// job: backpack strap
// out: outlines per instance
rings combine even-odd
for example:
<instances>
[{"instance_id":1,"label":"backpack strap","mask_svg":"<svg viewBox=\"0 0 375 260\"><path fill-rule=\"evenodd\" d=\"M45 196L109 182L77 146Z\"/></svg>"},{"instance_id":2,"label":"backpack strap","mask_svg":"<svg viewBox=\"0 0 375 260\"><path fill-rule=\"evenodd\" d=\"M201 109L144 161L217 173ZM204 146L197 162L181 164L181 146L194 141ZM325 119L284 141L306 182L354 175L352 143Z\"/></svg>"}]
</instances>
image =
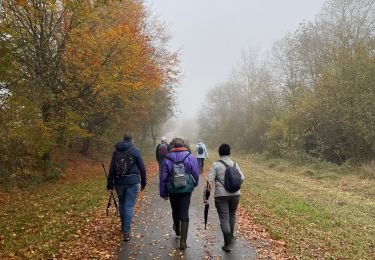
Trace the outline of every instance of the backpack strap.
<instances>
[{"instance_id":1,"label":"backpack strap","mask_svg":"<svg viewBox=\"0 0 375 260\"><path fill-rule=\"evenodd\" d=\"M218 160L218 162L220 162L225 165L226 168L231 167L229 165L222 160ZM236 168L236 163L234 160L233 163L234 163L232 167Z\"/></svg>"},{"instance_id":2,"label":"backpack strap","mask_svg":"<svg viewBox=\"0 0 375 260\"><path fill-rule=\"evenodd\" d=\"M126 150L125 154L125 158L128 158L129 155L132 149L133 150L135 148L133 144L132 146L131 146Z\"/></svg>"},{"instance_id":3,"label":"backpack strap","mask_svg":"<svg viewBox=\"0 0 375 260\"><path fill-rule=\"evenodd\" d=\"M130 153L131 150L135 148L134 145L131 145L127 150L127 151L125 152Z\"/></svg>"},{"instance_id":4,"label":"backpack strap","mask_svg":"<svg viewBox=\"0 0 375 260\"><path fill-rule=\"evenodd\" d=\"M221 180L217 177L217 174L215 177L215 181L216 179L225 189L225 186ZM230 166L227 164L222 160L220 160L216 161L221 163L227 168Z\"/></svg>"},{"instance_id":5,"label":"backpack strap","mask_svg":"<svg viewBox=\"0 0 375 260\"><path fill-rule=\"evenodd\" d=\"M227 169L229 166L229 165L222 160L218 160L218 162L222 163Z\"/></svg>"},{"instance_id":6,"label":"backpack strap","mask_svg":"<svg viewBox=\"0 0 375 260\"><path fill-rule=\"evenodd\" d=\"M216 175L215 180L217 180L225 189L225 186L221 180L217 178L217 177Z\"/></svg>"},{"instance_id":7,"label":"backpack strap","mask_svg":"<svg viewBox=\"0 0 375 260\"><path fill-rule=\"evenodd\" d=\"M173 162L174 163L180 163L184 162L187 157L191 154L191 152L187 152L189 153L180 161L175 161L171 158L167 156L165 158Z\"/></svg>"},{"instance_id":8,"label":"backpack strap","mask_svg":"<svg viewBox=\"0 0 375 260\"><path fill-rule=\"evenodd\" d=\"M187 155L184 157L182 161L176 162L179 163L184 162L187 157L190 157L188 156L192 153L189 151Z\"/></svg>"}]
</instances>

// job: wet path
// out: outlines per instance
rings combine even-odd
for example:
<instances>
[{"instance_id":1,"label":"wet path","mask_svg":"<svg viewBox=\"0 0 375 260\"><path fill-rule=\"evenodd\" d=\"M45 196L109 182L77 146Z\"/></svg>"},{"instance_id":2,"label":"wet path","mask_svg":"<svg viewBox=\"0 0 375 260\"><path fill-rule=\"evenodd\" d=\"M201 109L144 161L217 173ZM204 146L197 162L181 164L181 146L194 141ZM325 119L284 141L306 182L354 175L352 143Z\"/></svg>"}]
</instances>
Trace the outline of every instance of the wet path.
<instances>
[{"instance_id":1,"label":"wet path","mask_svg":"<svg viewBox=\"0 0 375 260\"><path fill-rule=\"evenodd\" d=\"M190 218L190 222L187 242L188 248L183 251L179 251L179 238L176 237L172 228L172 223L171 211L169 201L165 201L159 196L158 187L158 180L156 176L147 187L142 202L142 206L139 212L133 217L132 232L132 239L128 242L122 242L118 249L118 259L225 259L230 260L249 259L254 259L255 255L255 250L245 241L239 238L232 243L232 252L226 253L220 248L223 244L223 237L220 228L217 213L212 198L210 198L210 208L209 212L207 230L204 229L202 196L204 181L201 177L200 184L193 193L189 212Z\"/></svg>"}]
</instances>

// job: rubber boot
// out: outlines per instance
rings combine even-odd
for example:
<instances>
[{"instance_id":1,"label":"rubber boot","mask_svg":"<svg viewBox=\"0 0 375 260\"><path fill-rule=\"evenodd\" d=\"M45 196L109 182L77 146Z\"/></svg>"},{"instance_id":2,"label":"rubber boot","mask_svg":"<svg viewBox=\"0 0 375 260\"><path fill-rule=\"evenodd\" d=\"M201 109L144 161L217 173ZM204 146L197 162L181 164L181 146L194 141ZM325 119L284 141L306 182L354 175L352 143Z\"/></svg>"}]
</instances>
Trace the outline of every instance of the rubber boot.
<instances>
[{"instance_id":1,"label":"rubber boot","mask_svg":"<svg viewBox=\"0 0 375 260\"><path fill-rule=\"evenodd\" d=\"M230 239L231 237L230 243L234 242L237 238L234 236L234 231L232 230L230 234L231 234Z\"/></svg>"},{"instance_id":2,"label":"rubber boot","mask_svg":"<svg viewBox=\"0 0 375 260\"><path fill-rule=\"evenodd\" d=\"M181 236L180 235L180 221L178 221L174 223L173 226L173 230L174 230L177 237Z\"/></svg>"},{"instance_id":3,"label":"rubber boot","mask_svg":"<svg viewBox=\"0 0 375 260\"><path fill-rule=\"evenodd\" d=\"M223 233L224 239L224 246L222 246L222 250L224 250L226 252L230 252L231 250L231 248L229 247L231 239L231 233Z\"/></svg>"},{"instance_id":4,"label":"rubber boot","mask_svg":"<svg viewBox=\"0 0 375 260\"><path fill-rule=\"evenodd\" d=\"M181 221L181 232L180 236L181 234L180 243L180 250L185 250L187 248L187 244L186 243L188 231L189 221Z\"/></svg>"}]
</instances>

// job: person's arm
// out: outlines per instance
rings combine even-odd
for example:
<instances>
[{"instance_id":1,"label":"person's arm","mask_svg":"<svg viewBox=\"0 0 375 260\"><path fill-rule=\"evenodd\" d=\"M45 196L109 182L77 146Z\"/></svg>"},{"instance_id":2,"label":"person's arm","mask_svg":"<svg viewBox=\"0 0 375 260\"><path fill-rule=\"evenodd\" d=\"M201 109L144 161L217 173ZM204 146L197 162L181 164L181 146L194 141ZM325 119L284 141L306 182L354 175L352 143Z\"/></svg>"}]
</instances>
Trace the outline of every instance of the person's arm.
<instances>
[{"instance_id":1,"label":"person's arm","mask_svg":"<svg viewBox=\"0 0 375 260\"><path fill-rule=\"evenodd\" d=\"M160 197L164 198L164 199L168 198L167 185L169 173L168 159L167 159L162 162L162 168L159 175L159 189Z\"/></svg>"},{"instance_id":2,"label":"person's arm","mask_svg":"<svg viewBox=\"0 0 375 260\"><path fill-rule=\"evenodd\" d=\"M146 169L143 160L139 151L137 149L136 152L136 160L137 166L140 172L141 178L141 189L144 189L146 185L147 180Z\"/></svg>"},{"instance_id":3,"label":"person's arm","mask_svg":"<svg viewBox=\"0 0 375 260\"><path fill-rule=\"evenodd\" d=\"M211 193L213 189L212 188L214 184L216 175L216 168L215 163L213 163L209 171L207 180L209 183L209 190ZM203 199L203 203L207 205L208 203L208 199L207 201L204 197ZM213 197L212 192L210 197Z\"/></svg>"},{"instance_id":4,"label":"person's arm","mask_svg":"<svg viewBox=\"0 0 375 260\"><path fill-rule=\"evenodd\" d=\"M107 190L111 191L113 190L114 182L114 177L116 169L115 166L115 151L112 156L111 162L110 165L109 172L107 180Z\"/></svg>"},{"instance_id":5,"label":"person's arm","mask_svg":"<svg viewBox=\"0 0 375 260\"><path fill-rule=\"evenodd\" d=\"M195 181L194 186L198 186L200 170L198 164L197 160L191 153L189 156L189 162L192 168L191 171L191 173Z\"/></svg>"},{"instance_id":6,"label":"person's arm","mask_svg":"<svg viewBox=\"0 0 375 260\"><path fill-rule=\"evenodd\" d=\"M236 167L239 171L241 175L241 179L243 183L245 176L244 178L244 174L241 172L240 165L239 167L238 163L236 163Z\"/></svg>"},{"instance_id":7,"label":"person's arm","mask_svg":"<svg viewBox=\"0 0 375 260\"><path fill-rule=\"evenodd\" d=\"M155 155L156 155L156 159L159 163L159 145L161 144L158 144L156 148Z\"/></svg>"},{"instance_id":8,"label":"person's arm","mask_svg":"<svg viewBox=\"0 0 375 260\"><path fill-rule=\"evenodd\" d=\"M205 144L204 146L204 150L206 159L207 158L209 158L208 153L208 151Z\"/></svg>"},{"instance_id":9,"label":"person's arm","mask_svg":"<svg viewBox=\"0 0 375 260\"><path fill-rule=\"evenodd\" d=\"M216 174L216 163L214 162L211 167L208 173L208 180L210 183L210 187L214 187L213 186L215 182Z\"/></svg>"}]
</instances>

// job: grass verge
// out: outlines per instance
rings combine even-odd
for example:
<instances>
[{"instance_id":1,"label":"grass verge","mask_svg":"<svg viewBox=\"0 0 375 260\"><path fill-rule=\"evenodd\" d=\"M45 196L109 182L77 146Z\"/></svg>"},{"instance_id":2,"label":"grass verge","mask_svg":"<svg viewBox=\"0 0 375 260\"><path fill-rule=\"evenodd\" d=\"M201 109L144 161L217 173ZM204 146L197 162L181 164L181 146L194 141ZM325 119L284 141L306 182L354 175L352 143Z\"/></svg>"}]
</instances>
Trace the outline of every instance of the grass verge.
<instances>
[{"instance_id":1,"label":"grass verge","mask_svg":"<svg viewBox=\"0 0 375 260\"><path fill-rule=\"evenodd\" d=\"M106 179L99 158L94 161L79 154L71 154L67 153L60 156L61 163L63 163L64 171L61 175L60 179L41 184L25 190L14 190L10 193L0 192L0 259L21 259L30 258L34 259L73 258L77 259L98 258L112 258L118 242L115 238L120 235L113 231L118 229L118 223L114 226L114 221L118 221L118 216L107 218L104 213L109 194L105 190ZM148 166L148 178L157 172L156 165ZM106 241L102 241L102 237L107 237ZM151 157L145 154L146 160ZM108 163L106 166L108 171Z\"/></svg>"},{"instance_id":2,"label":"grass verge","mask_svg":"<svg viewBox=\"0 0 375 260\"><path fill-rule=\"evenodd\" d=\"M261 158L247 155L233 156L247 177L243 187L241 202L249 213L262 225L266 227L274 239L281 239L285 241L292 252L303 259L314 259L318 258L333 259L375 259L375 179L364 179L351 174L344 175L329 167L309 167L303 166L297 167L280 160L265 160Z\"/></svg>"},{"instance_id":3,"label":"grass verge","mask_svg":"<svg viewBox=\"0 0 375 260\"><path fill-rule=\"evenodd\" d=\"M1 211L0 216L0 232L1 236L0 251L0 258L52 258L58 251L60 243L65 241L74 240L76 233L85 225L92 220L91 213L104 203L107 196L104 187L105 179L100 174L100 170L99 165L87 166L97 173L77 172L77 174L88 175L85 179L61 180L57 182L43 185L29 191L15 191L11 193L4 194L0 202Z\"/></svg>"}]
</instances>

